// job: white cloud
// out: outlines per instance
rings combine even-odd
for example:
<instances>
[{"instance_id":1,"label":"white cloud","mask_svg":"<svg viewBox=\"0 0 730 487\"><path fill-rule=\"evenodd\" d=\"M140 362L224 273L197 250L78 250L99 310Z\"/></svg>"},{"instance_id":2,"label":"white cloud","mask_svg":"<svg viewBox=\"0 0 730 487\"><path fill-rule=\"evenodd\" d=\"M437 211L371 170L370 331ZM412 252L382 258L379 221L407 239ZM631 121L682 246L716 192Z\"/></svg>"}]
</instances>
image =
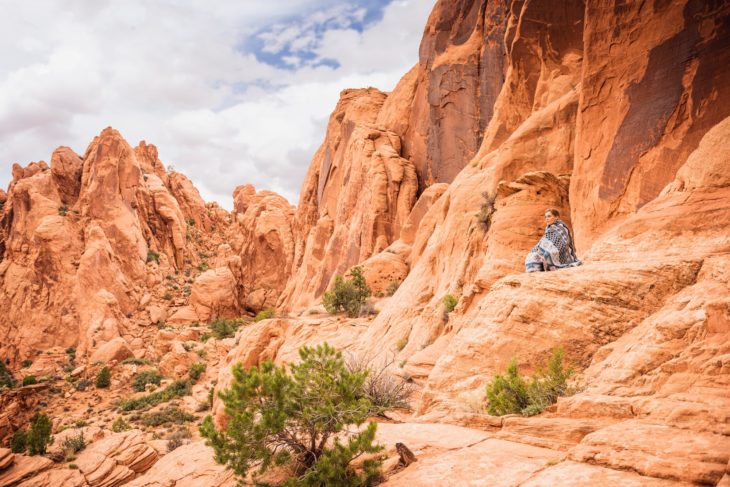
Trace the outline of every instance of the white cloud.
<instances>
[{"instance_id":1,"label":"white cloud","mask_svg":"<svg viewBox=\"0 0 730 487\"><path fill-rule=\"evenodd\" d=\"M327 118L344 87L375 86L388 91L417 60L418 43L433 0L398 0L384 7L382 18L358 32L367 13L364 7L345 7L333 0L269 0L265 2L218 1L207 5L195 1L167 2L72 0L64 3L41 0L4 6L0 30L0 186L8 186L11 163L47 159L57 145L69 145L81 154L92 138L108 125L116 127L132 145L143 139L158 146L162 161L189 175L205 198L230 208L233 187L245 183L277 191L295 203L308 162L322 140ZM263 41L260 54L278 55L273 65L257 59L250 40ZM320 64L324 59L335 61L340 67Z\"/></svg>"}]
</instances>

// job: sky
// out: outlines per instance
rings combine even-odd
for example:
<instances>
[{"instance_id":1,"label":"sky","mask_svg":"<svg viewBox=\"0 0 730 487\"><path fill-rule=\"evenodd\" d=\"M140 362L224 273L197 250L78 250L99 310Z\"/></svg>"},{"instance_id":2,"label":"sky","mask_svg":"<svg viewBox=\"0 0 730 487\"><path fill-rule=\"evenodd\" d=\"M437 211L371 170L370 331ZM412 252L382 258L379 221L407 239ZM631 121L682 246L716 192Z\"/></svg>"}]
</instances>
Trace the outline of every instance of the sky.
<instances>
[{"instance_id":1,"label":"sky","mask_svg":"<svg viewBox=\"0 0 730 487\"><path fill-rule=\"evenodd\" d=\"M230 210L234 187L247 183L280 193L294 205L311 158L324 137L327 119L343 89L373 86L388 92L418 60L418 45L434 0L360 0L345 2L333 0L219 0L208 2L189 0L0 0L0 174L0 187L7 188L13 162L49 161L53 149L64 144L82 155L94 136L107 126L115 127L133 147L141 140L157 145L162 162L189 176L206 201L215 201Z\"/></svg>"}]
</instances>

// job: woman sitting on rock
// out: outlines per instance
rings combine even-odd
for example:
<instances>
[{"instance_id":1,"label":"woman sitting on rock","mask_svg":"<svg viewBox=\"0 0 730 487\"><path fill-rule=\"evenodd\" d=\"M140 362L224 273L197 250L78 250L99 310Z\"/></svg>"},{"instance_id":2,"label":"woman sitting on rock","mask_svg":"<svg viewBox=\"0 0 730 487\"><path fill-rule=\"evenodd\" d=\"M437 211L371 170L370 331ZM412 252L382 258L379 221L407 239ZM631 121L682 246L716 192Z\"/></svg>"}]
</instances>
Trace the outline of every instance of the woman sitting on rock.
<instances>
[{"instance_id":1,"label":"woman sitting on rock","mask_svg":"<svg viewBox=\"0 0 730 487\"><path fill-rule=\"evenodd\" d=\"M546 226L544 234L538 243L527 256L525 262L526 272L534 272L551 271L564 268L577 266L583 264L577 258L570 231L566 224L559 217L558 209L548 209L545 213Z\"/></svg>"}]
</instances>

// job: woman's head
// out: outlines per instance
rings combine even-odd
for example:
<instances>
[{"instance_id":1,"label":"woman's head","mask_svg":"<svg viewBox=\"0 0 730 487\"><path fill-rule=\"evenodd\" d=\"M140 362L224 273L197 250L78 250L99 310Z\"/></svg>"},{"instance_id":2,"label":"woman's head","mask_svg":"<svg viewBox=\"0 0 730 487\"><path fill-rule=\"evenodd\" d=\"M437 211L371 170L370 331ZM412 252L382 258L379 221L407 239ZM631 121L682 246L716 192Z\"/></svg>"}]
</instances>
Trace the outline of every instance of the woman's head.
<instances>
[{"instance_id":1,"label":"woman's head","mask_svg":"<svg viewBox=\"0 0 730 487\"><path fill-rule=\"evenodd\" d=\"M558 219L560 215L558 210L554 208L551 208L545 211L545 220L547 225L549 225L553 223Z\"/></svg>"}]
</instances>

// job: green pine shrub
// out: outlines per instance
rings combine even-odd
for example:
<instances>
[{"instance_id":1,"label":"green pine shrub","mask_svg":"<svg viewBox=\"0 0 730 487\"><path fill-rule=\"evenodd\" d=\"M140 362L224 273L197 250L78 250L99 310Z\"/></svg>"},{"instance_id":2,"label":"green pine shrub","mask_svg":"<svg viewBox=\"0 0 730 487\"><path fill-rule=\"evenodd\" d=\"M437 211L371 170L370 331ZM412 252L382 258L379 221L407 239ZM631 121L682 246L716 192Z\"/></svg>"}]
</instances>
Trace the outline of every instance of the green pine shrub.
<instances>
[{"instance_id":1,"label":"green pine shrub","mask_svg":"<svg viewBox=\"0 0 730 487\"><path fill-rule=\"evenodd\" d=\"M111 372L108 367L104 366L97 375L95 383L96 388L108 388L111 384Z\"/></svg>"},{"instance_id":2,"label":"green pine shrub","mask_svg":"<svg viewBox=\"0 0 730 487\"><path fill-rule=\"evenodd\" d=\"M219 318L212 321L209 326L214 337L220 339L228 338L234 336L236 331L242 324L243 320L239 318L235 319L227 319Z\"/></svg>"},{"instance_id":3,"label":"green pine shrub","mask_svg":"<svg viewBox=\"0 0 730 487\"><path fill-rule=\"evenodd\" d=\"M52 423L49 417L45 414L37 414L31 419L31 423L27 435L27 439L28 453L31 455L42 455L46 453L47 447L52 441L51 436Z\"/></svg>"},{"instance_id":4,"label":"green pine shrub","mask_svg":"<svg viewBox=\"0 0 730 487\"><path fill-rule=\"evenodd\" d=\"M451 294L447 294L442 297L445 313L450 313L454 310L458 303L458 298L457 298Z\"/></svg>"},{"instance_id":5,"label":"green pine shrub","mask_svg":"<svg viewBox=\"0 0 730 487\"><path fill-rule=\"evenodd\" d=\"M355 472L350 463L359 456L379 452L383 448L373 443L377 424L371 423L362 431L340 442L336 436L347 426L364 424L372 407L369 400L361 395L367 372L350 372L344 363L341 352L325 344L315 347L304 347L299 350L300 362L290 366L289 370L267 361L256 367L244 369L240 363L233 366L233 381L230 388L218 394L230 419L225 430L216 431L211 416L206 417L199 430L215 452L216 462L228 465L242 480L253 467L258 467L254 475L264 472L273 465L289 465L296 476L287 485L332 486L371 485L377 477L382 460L379 456L365 462L361 473Z\"/></svg>"},{"instance_id":6,"label":"green pine shrub","mask_svg":"<svg viewBox=\"0 0 730 487\"><path fill-rule=\"evenodd\" d=\"M256 315L254 319L254 322L258 322L266 319L270 319L275 317L275 310L271 308L266 308L266 309L259 311Z\"/></svg>"},{"instance_id":7,"label":"green pine shrub","mask_svg":"<svg viewBox=\"0 0 730 487\"><path fill-rule=\"evenodd\" d=\"M346 312L349 317L356 317L360 315L361 309L371 295L371 291L365 280L360 267L354 267L351 271L352 278L347 280L341 276L337 276L332 290L324 293L323 300L323 305L327 312L331 314L336 314L342 312Z\"/></svg>"},{"instance_id":8,"label":"green pine shrub","mask_svg":"<svg viewBox=\"0 0 730 487\"><path fill-rule=\"evenodd\" d=\"M147 369L139 372L135 377L132 387L135 391L140 392L145 391L147 384L153 384L159 386L162 379L162 375L155 369Z\"/></svg>"},{"instance_id":9,"label":"green pine shrub","mask_svg":"<svg viewBox=\"0 0 730 487\"><path fill-rule=\"evenodd\" d=\"M23 368L27 368L31 366L33 362L29 359L26 359L21 362L21 367Z\"/></svg>"},{"instance_id":10,"label":"green pine shrub","mask_svg":"<svg viewBox=\"0 0 730 487\"><path fill-rule=\"evenodd\" d=\"M496 374L486 388L489 414L498 416L508 414L521 414L525 416L530 416L541 413L545 408L557 402L558 397L568 395L570 391L567 381L574 372L572 367L566 367L563 362L565 354L563 348L555 348L545 367L539 367L528 381L522 378L519 374L517 364L514 359L509 363L505 375Z\"/></svg>"},{"instance_id":11,"label":"green pine shrub","mask_svg":"<svg viewBox=\"0 0 730 487\"><path fill-rule=\"evenodd\" d=\"M193 383L197 382L202 375L206 369L206 364L201 362L196 363L192 364L189 370L189 377Z\"/></svg>"},{"instance_id":12,"label":"green pine shrub","mask_svg":"<svg viewBox=\"0 0 730 487\"><path fill-rule=\"evenodd\" d=\"M23 378L22 383L23 386L37 384L38 382L37 378L33 375L28 375Z\"/></svg>"},{"instance_id":13,"label":"green pine shrub","mask_svg":"<svg viewBox=\"0 0 730 487\"><path fill-rule=\"evenodd\" d=\"M17 430L13 435L10 442L10 448L13 453L24 453L27 448L27 432L24 430Z\"/></svg>"}]
</instances>

